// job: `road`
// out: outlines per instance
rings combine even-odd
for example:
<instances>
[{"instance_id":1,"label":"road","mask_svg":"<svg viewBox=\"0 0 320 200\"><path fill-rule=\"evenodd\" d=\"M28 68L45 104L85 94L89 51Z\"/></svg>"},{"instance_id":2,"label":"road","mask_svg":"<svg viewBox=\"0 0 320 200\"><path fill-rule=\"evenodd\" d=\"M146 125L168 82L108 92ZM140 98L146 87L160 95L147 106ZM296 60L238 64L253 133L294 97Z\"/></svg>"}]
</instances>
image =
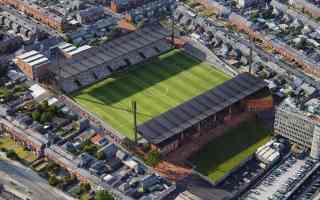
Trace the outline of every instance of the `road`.
<instances>
[{"instance_id":1,"label":"road","mask_svg":"<svg viewBox=\"0 0 320 200\"><path fill-rule=\"evenodd\" d=\"M9 160L4 158L0 158L0 183L4 185L7 190L11 190L16 191L20 194L22 194L29 198L33 200L75 200L75 199L67 195L61 191L49 185L46 180L42 178L36 173L29 168L26 167L17 162Z\"/></svg>"},{"instance_id":2,"label":"road","mask_svg":"<svg viewBox=\"0 0 320 200\"><path fill-rule=\"evenodd\" d=\"M30 17L23 15L16 10L8 6L3 6L2 9L12 14L13 15L21 18L22 17L26 19L24 20L27 20L32 21L35 25L36 23L38 27L41 31L42 30L52 36L57 37L61 37L62 35L62 34L55 30L42 23L40 23L34 19Z\"/></svg>"}]
</instances>

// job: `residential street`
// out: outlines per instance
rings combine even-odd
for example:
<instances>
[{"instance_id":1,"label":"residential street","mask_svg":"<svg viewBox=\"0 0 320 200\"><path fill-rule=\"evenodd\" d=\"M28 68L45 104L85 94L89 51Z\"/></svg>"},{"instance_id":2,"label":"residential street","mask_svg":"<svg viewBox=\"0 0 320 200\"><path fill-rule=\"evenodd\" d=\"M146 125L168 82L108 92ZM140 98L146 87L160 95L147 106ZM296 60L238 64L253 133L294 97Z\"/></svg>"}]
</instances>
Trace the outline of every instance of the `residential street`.
<instances>
[{"instance_id":1,"label":"residential street","mask_svg":"<svg viewBox=\"0 0 320 200\"><path fill-rule=\"evenodd\" d=\"M16 191L20 194L22 194L29 198L33 200L74 200L74 198L70 197L59 190L49 185L46 180L43 179L30 169L14 161L9 160L1 158L0 161L0 183L4 185L6 189Z\"/></svg>"}]
</instances>

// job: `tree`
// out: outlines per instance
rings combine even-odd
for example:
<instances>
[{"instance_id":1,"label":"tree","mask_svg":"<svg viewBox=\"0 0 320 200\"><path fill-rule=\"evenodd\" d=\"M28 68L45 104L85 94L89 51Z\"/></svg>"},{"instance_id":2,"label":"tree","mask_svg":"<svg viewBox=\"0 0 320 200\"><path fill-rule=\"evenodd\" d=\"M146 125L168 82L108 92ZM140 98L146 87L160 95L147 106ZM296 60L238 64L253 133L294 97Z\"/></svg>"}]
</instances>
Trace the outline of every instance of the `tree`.
<instances>
[{"instance_id":1,"label":"tree","mask_svg":"<svg viewBox=\"0 0 320 200\"><path fill-rule=\"evenodd\" d=\"M32 119L35 121L40 121L41 114L39 113L41 112L36 111L32 112L31 116L32 114Z\"/></svg>"},{"instance_id":2,"label":"tree","mask_svg":"<svg viewBox=\"0 0 320 200\"><path fill-rule=\"evenodd\" d=\"M73 183L77 181L76 177L72 175L68 175L70 176L66 176L63 178L63 182L67 184L69 184Z\"/></svg>"},{"instance_id":3,"label":"tree","mask_svg":"<svg viewBox=\"0 0 320 200\"><path fill-rule=\"evenodd\" d=\"M157 165L160 161L160 153L156 150L154 150L150 152L149 151L146 161L147 164L153 166Z\"/></svg>"},{"instance_id":4,"label":"tree","mask_svg":"<svg viewBox=\"0 0 320 200\"><path fill-rule=\"evenodd\" d=\"M83 152L85 152L89 153L89 154L94 156L98 149L99 148L95 145L91 143L83 148Z\"/></svg>"},{"instance_id":5,"label":"tree","mask_svg":"<svg viewBox=\"0 0 320 200\"><path fill-rule=\"evenodd\" d=\"M51 120L53 116L52 114L48 112L45 112L41 114L40 121L41 123L45 123Z\"/></svg>"},{"instance_id":6,"label":"tree","mask_svg":"<svg viewBox=\"0 0 320 200\"><path fill-rule=\"evenodd\" d=\"M54 161L49 161L46 167L46 170L49 172L53 174L58 173L59 169L60 171L60 166L53 162Z\"/></svg>"},{"instance_id":7,"label":"tree","mask_svg":"<svg viewBox=\"0 0 320 200\"><path fill-rule=\"evenodd\" d=\"M80 189L81 193L86 193L90 191L91 189L91 185L88 183L81 183L80 185Z\"/></svg>"},{"instance_id":8,"label":"tree","mask_svg":"<svg viewBox=\"0 0 320 200\"><path fill-rule=\"evenodd\" d=\"M87 146L91 144L91 141L88 139L87 139L80 144L80 149L83 149ZM76 126L75 129L77 129Z\"/></svg>"},{"instance_id":9,"label":"tree","mask_svg":"<svg viewBox=\"0 0 320 200\"><path fill-rule=\"evenodd\" d=\"M26 87L22 85L18 85L14 87L13 92L16 93L22 92L26 91Z\"/></svg>"},{"instance_id":10,"label":"tree","mask_svg":"<svg viewBox=\"0 0 320 200\"><path fill-rule=\"evenodd\" d=\"M10 95L11 92L6 88L0 88L0 97L4 97L4 98Z\"/></svg>"},{"instance_id":11,"label":"tree","mask_svg":"<svg viewBox=\"0 0 320 200\"><path fill-rule=\"evenodd\" d=\"M51 186L57 186L60 182L60 181L56 176L52 175L53 176L50 176L48 181Z\"/></svg>"},{"instance_id":12,"label":"tree","mask_svg":"<svg viewBox=\"0 0 320 200\"><path fill-rule=\"evenodd\" d=\"M48 108L48 112L53 115L57 114L58 110L57 106L51 106Z\"/></svg>"},{"instance_id":13,"label":"tree","mask_svg":"<svg viewBox=\"0 0 320 200\"><path fill-rule=\"evenodd\" d=\"M96 153L96 156L98 160L104 160L105 158L105 153L102 151L100 151Z\"/></svg>"},{"instance_id":14,"label":"tree","mask_svg":"<svg viewBox=\"0 0 320 200\"><path fill-rule=\"evenodd\" d=\"M94 199L97 200L114 200L113 196L107 191L105 190L100 190L96 192L95 197Z\"/></svg>"},{"instance_id":15,"label":"tree","mask_svg":"<svg viewBox=\"0 0 320 200\"><path fill-rule=\"evenodd\" d=\"M39 107L41 109L39 110L46 111L49 109L49 105L47 100L46 100L42 102Z\"/></svg>"},{"instance_id":16,"label":"tree","mask_svg":"<svg viewBox=\"0 0 320 200\"><path fill-rule=\"evenodd\" d=\"M81 196L81 200L90 200L90 197L88 193L86 193Z\"/></svg>"},{"instance_id":17,"label":"tree","mask_svg":"<svg viewBox=\"0 0 320 200\"><path fill-rule=\"evenodd\" d=\"M8 150L6 156L7 154L7 157L13 160L19 160L19 156L17 154L14 150Z\"/></svg>"}]
</instances>

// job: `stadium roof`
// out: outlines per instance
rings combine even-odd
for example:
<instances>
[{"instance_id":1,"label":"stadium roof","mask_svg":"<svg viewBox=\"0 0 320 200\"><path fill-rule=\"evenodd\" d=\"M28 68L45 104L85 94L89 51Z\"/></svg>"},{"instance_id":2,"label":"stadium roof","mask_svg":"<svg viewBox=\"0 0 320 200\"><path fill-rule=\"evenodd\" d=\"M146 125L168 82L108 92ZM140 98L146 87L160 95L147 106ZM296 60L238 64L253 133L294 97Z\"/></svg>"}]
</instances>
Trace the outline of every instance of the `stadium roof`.
<instances>
[{"instance_id":1,"label":"stadium roof","mask_svg":"<svg viewBox=\"0 0 320 200\"><path fill-rule=\"evenodd\" d=\"M84 50L86 52L81 55L81 58L71 59L65 63L61 70L60 75L64 78L68 78L95 67L101 65L105 65L109 62L127 55L129 52L137 51L142 48L158 41L165 38L169 35L168 31L159 25L152 25L154 26L149 26L115 39L104 44L98 47ZM69 47L67 45L60 48L64 49Z\"/></svg>"},{"instance_id":2,"label":"stadium roof","mask_svg":"<svg viewBox=\"0 0 320 200\"><path fill-rule=\"evenodd\" d=\"M247 73L243 73L227 81L220 85L200 95L195 97L188 101L158 116L138 126L138 131L145 139L154 144L159 144L172 137L202 120L222 110L240 100L258 91L267 86L266 82Z\"/></svg>"}]
</instances>

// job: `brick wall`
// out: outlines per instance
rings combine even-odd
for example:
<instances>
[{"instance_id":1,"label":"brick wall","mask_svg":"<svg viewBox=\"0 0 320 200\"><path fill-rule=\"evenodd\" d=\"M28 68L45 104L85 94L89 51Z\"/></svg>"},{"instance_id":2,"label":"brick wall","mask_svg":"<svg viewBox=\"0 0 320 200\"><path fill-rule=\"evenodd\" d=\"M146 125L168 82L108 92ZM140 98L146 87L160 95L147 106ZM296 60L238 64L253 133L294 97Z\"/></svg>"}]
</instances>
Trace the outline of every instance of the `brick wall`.
<instances>
[{"instance_id":1,"label":"brick wall","mask_svg":"<svg viewBox=\"0 0 320 200\"><path fill-rule=\"evenodd\" d=\"M22 0L0 0L0 3L6 5L10 5L14 7L18 10L21 11L39 21L57 30L62 31L66 28L66 25L61 18L52 13L44 9L40 8L36 5L27 2Z\"/></svg>"},{"instance_id":2,"label":"brick wall","mask_svg":"<svg viewBox=\"0 0 320 200\"><path fill-rule=\"evenodd\" d=\"M269 110L273 108L273 99L271 98L264 98L260 99L256 99L248 100L246 102L246 106L247 110L252 111L262 111Z\"/></svg>"}]
</instances>

